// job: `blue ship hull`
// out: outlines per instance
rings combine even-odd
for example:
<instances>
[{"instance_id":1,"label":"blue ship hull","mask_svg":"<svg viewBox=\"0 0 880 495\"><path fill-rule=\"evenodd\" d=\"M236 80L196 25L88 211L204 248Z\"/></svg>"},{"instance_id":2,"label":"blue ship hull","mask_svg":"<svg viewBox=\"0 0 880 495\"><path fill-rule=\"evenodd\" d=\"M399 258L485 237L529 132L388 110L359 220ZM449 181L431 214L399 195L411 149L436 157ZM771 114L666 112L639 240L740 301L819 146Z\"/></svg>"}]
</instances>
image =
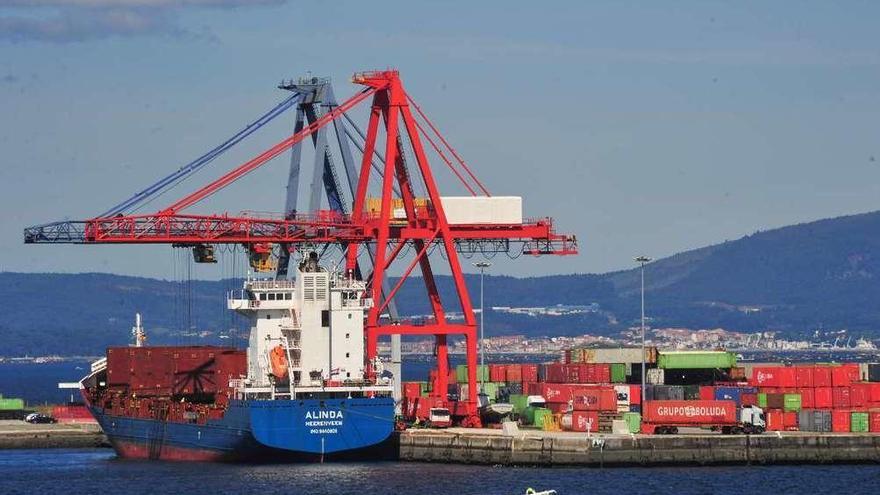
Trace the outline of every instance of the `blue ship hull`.
<instances>
[{"instance_id":1,"label":"blue ship hull","mask_svg":"<svg viewBox=\"0 0 880 495\"><path fill-rule=\"evenodd\" d=\"M256 400L232 401L222 419L208 421L203 424L164 421L107 414L100 408L92 406L92 412L117 452L122 457L176 460L221 461L230 460L332 460L338 458L354 458L363 459L387 457L388 441L394 427L394 401L390 398L356 398L352 399Z\"/></svg>"}]
</instances>

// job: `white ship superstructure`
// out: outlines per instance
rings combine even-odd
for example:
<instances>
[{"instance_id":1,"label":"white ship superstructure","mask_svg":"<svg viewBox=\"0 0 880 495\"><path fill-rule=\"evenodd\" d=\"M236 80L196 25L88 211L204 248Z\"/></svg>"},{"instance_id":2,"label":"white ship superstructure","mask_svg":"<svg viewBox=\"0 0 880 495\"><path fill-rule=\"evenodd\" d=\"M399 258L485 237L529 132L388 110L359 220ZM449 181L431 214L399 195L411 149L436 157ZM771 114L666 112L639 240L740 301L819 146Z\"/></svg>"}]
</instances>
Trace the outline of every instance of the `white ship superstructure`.
<instances>
[{"instance_id":1,"label":"white ship superstructure","mask_svg":"<svg viewBox=\"0 0 880 495\"><path fill-rule=\"evenodd\" d=\"M252 319L248 350L248 375L243 384L243 392L249 396L266 398L280 396L295 398L298 393L333 392L391 392L391 382L376 384L366 383L364 356L364 311L372 306L372 299L365 297L366 283L338 273L330 272L318 264L317 257L313 252L295 268L295 280L246 280L243 289L229 293L228 308ZM286 368L283 375L278 367Z\"/></svg>"}]
</instances>

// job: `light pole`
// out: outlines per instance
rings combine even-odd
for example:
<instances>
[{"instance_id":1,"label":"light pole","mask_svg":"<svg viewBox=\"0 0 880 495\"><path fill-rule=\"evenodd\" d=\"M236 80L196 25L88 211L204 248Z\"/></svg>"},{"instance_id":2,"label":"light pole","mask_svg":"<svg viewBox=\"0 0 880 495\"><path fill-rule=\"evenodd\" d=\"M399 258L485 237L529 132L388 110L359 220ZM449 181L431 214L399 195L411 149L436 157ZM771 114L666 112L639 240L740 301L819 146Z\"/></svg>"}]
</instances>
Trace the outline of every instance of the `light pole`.
<instances>
[{"instance_id":1,"label":"light pole","mask_svg":"<svg viewBox=\"0 0 880 495\"><path fill-rule=\"evenodd\" d=\"M480 370L484 369L484 295L484 275L485 269L491 267L491 263L484 261L473 263L474 266L480 269L480 344L479 348L480 364ZM484 392L484 381L481 377L480 382L480 393ZM479 369L478 371L478 377L479 375Z\"/></svg>"},{"instance_id":2,"label":"light pole","mask_svg":"<svg viewBox=\"0 0 880 495\"><path fill-rule=\"evenodd\" d=\"M641 368L641 402L644 408L646 393L646 344L645 309L645 286L644 269L646 264L652 261L652 259L643 255L633 259L640 264L641 278L641 344L642 350L641 355L642 359Z\"/></svg>"}]
</instances>

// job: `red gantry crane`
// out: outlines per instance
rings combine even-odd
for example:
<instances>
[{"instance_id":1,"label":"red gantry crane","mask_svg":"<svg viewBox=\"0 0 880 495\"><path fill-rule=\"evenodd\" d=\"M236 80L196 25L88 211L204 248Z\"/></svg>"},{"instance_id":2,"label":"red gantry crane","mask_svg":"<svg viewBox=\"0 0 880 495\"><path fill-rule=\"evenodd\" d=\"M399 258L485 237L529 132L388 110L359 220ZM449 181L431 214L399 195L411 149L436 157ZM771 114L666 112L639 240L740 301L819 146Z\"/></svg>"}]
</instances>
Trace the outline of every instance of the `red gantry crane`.
<instances>
[{"instance_id":1,"label":"red gantry crane","mask_svg":"<svg viewBox=\"0 0 880 495\"><path fill-rule=\"evenodd\" d=\"M378 338L389 334L434 336L436 342L437 372L431 395L445 401L462 426L479 426L477 391L477 323L457 253L510 252L518 247L522 253L537 255L566 255L578 252L575 236L556 234L551 219L500 221L450 222L422 143L424 138L474 198L492 196L403 88L398 71L388 70L356 73L351 80L365 88L337 106L331 106L287 138L201 188L153 214L126 214L131 204L178 180L182 173L188 173L214 159L229 143L233 144L303 98L297 92L222 145L124 203L95 218L83 221L65 221L26 228L25 243L134 244L165 244L194 246L194 254L209 252L213 244L243 244L253 254L266 253L266 245L279 245L291 250L303 245L339 245L345 252L348 273L359 274L358 256L365 250L372 255L372 273L365 274L374 304L369 310L365 327L367 337L366 364L368 375L375 372ZM338 126L351 118L345 113L372 96L371 106L351 212L337 209L289 213L281 218L222 214L204 215L185 213L187 209L229 185L331 124ZM431 318L421 321L400 321L387 316L389 304L418 265L431 308ZM466 398L449 404L447 339L451 335L465 336L469 390ZM429 255L434 248L440 249L451 273L464 322L451 323L446 302L441 300ZM388 271L408 245L416 254L390 289ZM370 196L371 175L377 175L381 186L379 195ZM416 163L406 163L405 142ZM415 185L426 193L426 197L417 197ZM377 166L375 156L382 157Z\"/></svg>"}]
</instances>

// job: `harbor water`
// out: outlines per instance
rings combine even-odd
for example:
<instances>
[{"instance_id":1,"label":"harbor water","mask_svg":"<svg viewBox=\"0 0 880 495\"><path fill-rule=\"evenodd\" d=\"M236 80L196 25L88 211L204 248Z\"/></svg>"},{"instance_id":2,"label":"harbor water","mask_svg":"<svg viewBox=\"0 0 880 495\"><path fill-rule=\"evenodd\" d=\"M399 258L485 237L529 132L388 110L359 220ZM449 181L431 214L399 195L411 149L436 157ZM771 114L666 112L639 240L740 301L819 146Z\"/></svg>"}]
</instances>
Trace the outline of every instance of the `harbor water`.
<instances>
[{"instance_id":1,"label":"harbor water","mask_svg":"<svg viewBox=\"0 0 880 495\"><path fill-rule=\"evenodd\" d=\"M592 469L588 468L520 468L408 463L286 464L261 464L257 465L150 462L119 460L110 449L93 450L32 450L0 451L0 494L64 493L69 495L117 492L129 495L167 493L208 493L212 495L248 493L330 495L395 494L512 495L525 493L526 488L555 489L561 495L639 493L669 494L815 493L844 492L848 494L875 493L880 467L875 465L823 466L768 466Z\"/></svg>"}]
</instances>

